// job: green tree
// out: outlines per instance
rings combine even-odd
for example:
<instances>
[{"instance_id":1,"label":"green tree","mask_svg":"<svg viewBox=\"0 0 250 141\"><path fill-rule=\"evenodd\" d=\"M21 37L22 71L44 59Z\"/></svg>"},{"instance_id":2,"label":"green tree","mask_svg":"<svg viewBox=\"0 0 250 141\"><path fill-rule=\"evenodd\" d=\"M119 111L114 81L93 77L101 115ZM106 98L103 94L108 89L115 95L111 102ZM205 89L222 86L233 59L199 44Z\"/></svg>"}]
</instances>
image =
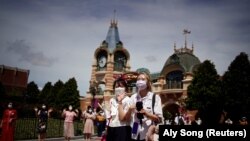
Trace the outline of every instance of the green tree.
<instances>
[{"instance_id":1,"label":"green tree","mask_svg":"<svg viewBox=\"0 0 250 141\"><path fill-rule=\"evenodd\" d=\"M65 108L69 106L67 105L71 105L75 108L79 108L80 107L80 103L79 98L80 98L79 91L77 89L77 83L75 79L76 78L72 78L70 79L65 83L63 88L61 92L60 90L59 97L60 102L59 106L62 108Z\"/></svg>"},{"instance_id":2,"label":"green tree","mask_svg":"<svg viewBox=\"0 0 250 141\"><path fill-rule=\"evenodd\" d=\"M53 96L54 102L52 105L53 107L59 110L60 109L62 108L60 106L59 108L60 102L60 96L59 95L61 90L62 92L63 86L64 88L64 83L60 80L58 80L54 85L52 89Z\"/></svg>"},{"instance_id":3,"label":"green tree","mask_svg":"<svg viewBox=\"0 0 250 141\"><path fill-rule=\"evenodd\" d=\"M218 75L216 70L214 64L209 61L210 60L205 60L198 68L194 73L194 77L192 81L192 82L188 88L188 97L186 102L187 108L188 109L194 109L198 110L198 114L202 119L204 124L217 124L219 120L221 111L222 111L222 103L221 103L223 100L220 92L221 84L219 80L219 75Z\"/></svg>"},{"instance_id":4,"label":"green tree","mask_svg":"<svg viewBox=\"0 0 250 141\"><path fill-rule=\"evenodd\" d=\"M51 82L47 82L43 88L40 94L39 99L40 103L45 104L50 106L52 105L49 105L51 101L50 102L50 97L52 93L52 89L53 87Z\"/></svg>"},{"instance_id":5,"label":"green tree","mask_svg":"<svg viewBox=\"0 0 250 141\"><path fill-rule=\"evenodd\" d=\"M5 94L5 89L4 85L0 82L0 94L1 102L4 98L6 93Z\"/></svg>"},{"instance_id":6,"label":"green tree","mask_svg":"<svg viewBox=\"0 0 250 141\"><path fill-rule=\"evenodd\" d=\"M1 82L0 83L0 119L2 117L5 105L7 105L4 103L8 102L6 100L5 88Z\"/></svg>"},{"instance_id":7,"label":"green tree","mask_svg":"<svg viewBox=\"0 0 250 141\"><path fill-rule=\"evenodd\" d=\"M229 115L233 120L239 120L241 116L246 116L250 117L250 62L247 54L242 52L232 61L228 68L228 69L223 76L223 90L226 99L225 108Z\"/></svg>"},{"instance_id":8,"label":"green tree","mask_svg":"<svg viewBox=\"0 0 250 141\"><path fill-rule=\"evenodd\" d=\"M24 93L25 100L26 98L27 103L32 104L30 103L34 104L38 102L38 97L40 92L37 85L33 80L32 82L28 83L27 88L27 90L25 94Z\"/></svg>"}]
</instances>

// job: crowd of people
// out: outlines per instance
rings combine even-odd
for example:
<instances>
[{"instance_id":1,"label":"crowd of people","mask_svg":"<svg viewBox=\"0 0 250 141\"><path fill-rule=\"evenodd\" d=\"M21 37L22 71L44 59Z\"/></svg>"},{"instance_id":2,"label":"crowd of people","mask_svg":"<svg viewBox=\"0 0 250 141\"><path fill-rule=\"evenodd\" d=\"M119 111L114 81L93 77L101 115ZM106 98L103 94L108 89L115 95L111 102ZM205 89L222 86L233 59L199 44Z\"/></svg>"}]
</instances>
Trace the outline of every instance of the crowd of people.
<instances>
[{"instance_id":1,"label":"crowd of people","mask_svg":"<svg viewBox=\"0 0 250 141\"><path fill-rule=\"evenodd\" d=\"M114 97L110 99L108 104L102 103L102 105L98 103L99 107L93 107L89 105L85 111L80 112L71 105L68 105L68 109L63 109L61 115L64 119L64 136L65 140L70 141L74 135L74 126L73 122L75 118L81 118L84 124L83 130L84 140L89 141L94 134L94 127L97 126L97 135L101 137L101 141L153 141L157 140L156 135L159 129L158 125L163 123L171 125L201 125L203 121L199 118L192 120L186 115L177 113L172 120L163 118L162 104L160 96L153 93L151 89L151 85L150 76L145 73L140 73L137 78L136 85L137 91L129 97L127 94L128 92L128 85L126 79L120 77L115 80L113 85ZM13 108L13 104L9 103L7 108L4 112L1 122L2 133L0 139L0 141L14 141L15 122L17 118L17 111ZM44 103L39 110L37 107L33 108L38 119L37 132L39 141L44 141L46 137L48 118L51 117L52 108L48 108ZM244 116L240 121L240 125L248 125L247 120ZM233 124L232 120L229 119L225 120L225 124Z\"/></svg>"},{"instance_id":2,"label":"crowd of people","mask_svg":"<svg viewBox=\"0 0 250 141\"><path fill-rule=\"evenodd\" d=\"M166 125L201 125L202 123L202 121L200 117L197 117L193 119L191 118L193 117L185 113L180 113L182 114L176 113L176 114L173 118L169 119L166 119L165 122Z\"/></svg>"}]
</instances>

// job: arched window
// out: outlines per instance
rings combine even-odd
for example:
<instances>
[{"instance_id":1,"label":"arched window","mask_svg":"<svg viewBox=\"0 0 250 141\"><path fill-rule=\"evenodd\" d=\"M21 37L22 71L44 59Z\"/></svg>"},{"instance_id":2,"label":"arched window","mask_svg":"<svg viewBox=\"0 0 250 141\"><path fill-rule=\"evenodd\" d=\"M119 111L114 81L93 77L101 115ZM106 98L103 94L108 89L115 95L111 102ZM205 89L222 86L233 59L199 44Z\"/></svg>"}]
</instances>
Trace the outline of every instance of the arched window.
<instances>
[{"instance_id":1,"label":"arched window","mask_svg":"<svg viewBox=\"0 0 250 141\"><path fill-rule=\"evenodd\" d=\"M124 71L127 61L126 55L122 52L121 51L117 51L114 56L114 70L117 71Z\"/></svg>"},{"instance_id":2,"label":"arched window","mask_svg":"<svg viewBox=\"0 0 250 141\"><path fill-rule=\"evenodd\" d=\"M179 70L175 70L177 71L173 71L167 74L166 77L167 88L170 89L180 89L182 88L183 72Z\"/></svg>"}]
</instances>

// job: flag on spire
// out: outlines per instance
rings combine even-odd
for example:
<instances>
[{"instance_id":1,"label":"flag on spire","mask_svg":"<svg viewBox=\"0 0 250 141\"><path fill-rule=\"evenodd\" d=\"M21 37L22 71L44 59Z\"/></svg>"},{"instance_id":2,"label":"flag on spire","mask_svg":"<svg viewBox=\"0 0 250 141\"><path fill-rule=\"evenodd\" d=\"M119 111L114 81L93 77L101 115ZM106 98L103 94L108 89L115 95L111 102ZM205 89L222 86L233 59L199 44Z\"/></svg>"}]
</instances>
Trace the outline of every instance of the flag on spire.
<instances>
[{"instance_id":1,"label":"flag on spire","mask_svg":"<svg viewBox=\"0 0 250 141\"><path fill-rule=\"evenodd\" d=\"M183 32L183 34L191 34L191 31L187 30L189 29L184 29Z\"/></svg>"}]
</instances>

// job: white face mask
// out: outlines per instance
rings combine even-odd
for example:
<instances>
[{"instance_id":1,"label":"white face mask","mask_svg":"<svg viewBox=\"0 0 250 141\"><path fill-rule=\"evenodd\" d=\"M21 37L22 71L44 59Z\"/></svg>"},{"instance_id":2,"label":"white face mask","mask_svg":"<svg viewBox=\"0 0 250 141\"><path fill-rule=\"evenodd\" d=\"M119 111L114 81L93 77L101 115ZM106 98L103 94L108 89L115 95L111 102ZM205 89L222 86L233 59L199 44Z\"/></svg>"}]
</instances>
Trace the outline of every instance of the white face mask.
<instances>
[{"instance_id":1,"label":"white face mask","mask_svg":"<svg viewBox=\"0 0 250 141\"><path fill-rule=\"evenodd\" d=\"M115 96L117 96L121 94L125 93L125 88L123 87L119 87L115 88Z\"/></svg>"},{"instance_id":2,"label":"white face mask","mask_svg":"<svg viewBox=\"0 0 250 141\"><path fill-rule=\"evenodd\" d=\"M12 108L12 104L8 104L8 108Z\"/></svg>"},{"instance_id":3,"label":"white face mask","mask_svg":"<svg viewBox=\"0 0 250 141\"><path fill-rule=\"evenodd\" d=\"M90 113L93 111L91 109L87 111Z\"/></svg>"},{"instance_id":4,"label":"white face mask","mask_svg":"<svg viewBox=\"0 0 250 141\"><path fill-rule=\"evenodd\" d=\"M45 109L47 107L44 105L43 104L42 109Z\"/></svg>"},{"instance_id":5,"label":"white face mask","mask_svg":"<svg viewBox=\"0 0 250 141\"><path fill-rule=\"evenodd\" d=\"M147 88L147 84L145 80L137 80L136 85L140 92L140 90L143 90Z\"/></svg>"},{"instance_id":6,"label":"white face mask","mask_svg":"<svg viewBox=\"0 0 250 141\"><path fill-rule=\"evenodd\" d=\"M73 109L72 106L69 106L69 110L71 111Z\"/></svg>"}]
</instances>

